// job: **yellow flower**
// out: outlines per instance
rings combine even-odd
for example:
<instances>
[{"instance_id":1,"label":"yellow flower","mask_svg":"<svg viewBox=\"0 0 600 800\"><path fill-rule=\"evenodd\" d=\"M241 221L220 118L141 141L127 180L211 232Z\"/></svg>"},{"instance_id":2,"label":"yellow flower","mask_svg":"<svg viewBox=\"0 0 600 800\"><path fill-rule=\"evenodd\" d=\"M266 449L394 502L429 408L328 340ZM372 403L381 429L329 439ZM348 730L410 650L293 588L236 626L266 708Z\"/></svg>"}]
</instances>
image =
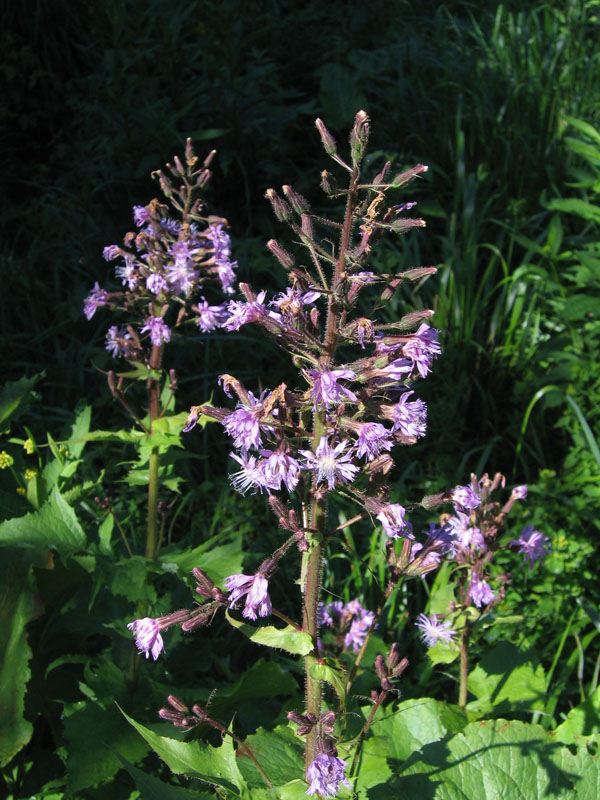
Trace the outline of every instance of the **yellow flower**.
<instances>
[{"instance_id":1,"label":"yellow flower","mask_svg":"<svg viewBox=\"0 0 600 800\"><path fill-rule=\"evenodd\" d=\"M25 479L29 481L30 480L34 478L37 474L37 470L31 469L26 469L24 475Z\"/></svg>"},{"instance_id":2,"label":"yellow flower","mask_svg":"<svg viewBox=\"0 0 600 800\"><path fill-rule=\"evenodd\" d=\"M32 439L31 438L27 438L24 442L23 446L27 454L32 454L35 450L35 445Z\"/></svg>"},{"instance_id":3,"label":"yellow flower","mask_svg":"<svg viewBox=\"0 0 600 800\"><path fill-rule=\"evenodd\" d=\"M4 450L0 452L0 469L5 469L13 465L14 461L13 457Z\"/></svg>"},{"instance_id":4,"label":"yellow flower","mask_svg":"<svg viewBox=\"0 0 600 800\"><path fill-rule=\"evenodd\" d=\"M24 495L26 491L25 488L21 487L17 487L16 492L22 495Z\"/></svg>"}]
</instances>

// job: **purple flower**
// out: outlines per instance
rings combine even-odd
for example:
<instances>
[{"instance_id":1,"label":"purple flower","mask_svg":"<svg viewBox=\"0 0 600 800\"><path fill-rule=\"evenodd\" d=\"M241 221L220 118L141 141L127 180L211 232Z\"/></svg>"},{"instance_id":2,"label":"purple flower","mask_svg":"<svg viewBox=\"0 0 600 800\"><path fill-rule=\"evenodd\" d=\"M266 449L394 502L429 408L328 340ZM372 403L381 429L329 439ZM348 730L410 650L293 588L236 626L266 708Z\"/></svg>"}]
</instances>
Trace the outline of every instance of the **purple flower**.
<instances>
[{"instance_id":1,"label":"purple flower","mask_svg":"<svg viewBox=\"0 0 600 800\"><path fill-rule=\"evenodd\" d=\"M279 450L278 451L262 450L261 455L265 458L264 465L264 472L268 487L274 490L280 490L282 481L289 492L294 491L300 479L300 466L297 460L286 453Z\"/></svg>"},{"instance_id":2,"label":"purple flower","mask_svg":"<svg viewBox=\"0 0 600 800\"><path fill-rule=\"evenodd\" d=\"M227 310L230 316L225 321L222 326L228 331L238 331L243 325L260 320L263 317L267 316L267 312L264 303L266 292L262 290L257 296L255 300L250 302L232 301L228 303Z\"/></svg>"},{"instance_id":3,"label":"purple flower","mask_svg":"<svg viewBox=\"0 0 600 800\"><path fill-rule=\"evenodd\" d=\"M116 277L121 278L123 285L127 285L130 290L134 289L137 285L138 281L138 276L135 267L130 258L126 258L126 262L125 265L118 265L115 269L115 273Z\"/></svg>"},{"instance_id":4,"label":"purple flower","mask_svg":"<svg viewBox=\"0 0 600 800\"><path fill-rule=\"evenodd\" d=\"M528 485L520 485L512 488L511 496L515 499L523 500L526 499L528 492Z\"/></svg>"},{"instance_id":5,"label":"purple flower","mask_svg":"<svg viewBox=\"0 0 600 800\"><path fill-rule=\"evenodd\" d=\"M458 546L463 549L471 548L472 549L485 549L485 543L479 527L470 527L470 516L460 510L456 510L456 516L451 517L446 521L445 528L453 535Z\"/></svg>"},{"instance_id":6,"label":"purple flower","mask_svg":"<svg viewBox=\"0 0 600 800\"><path fill-rule=\"evenodd\" d=\"M210 225L208 230L207 235L214 248L213 258L217 266L219 278L224 292L231 294L233 293L233 284L235 280L235 270L237 267L237 262L231 261L231 243L229 235L226 232L222 223L215 225Z\"/></svg>"},{"instance_id":7,"label":"purple flower","mask_svg":"<svg viewBox=\"0 0 600 800\"><path fill-rule=\"evenodd\" d=\"M242 452L241 456L231 452L231 457L235 459L241 465L242 469L230 475L230 480L235 489L242 494L251 489L261 491L266 488L270 488L268 479L265 473L265 462L258 460L253 456L248 456L246 452Z\"/></svg>"},{"instance_id":8,"label":"purple flower","mask_svg":"<svg viewBox=\"0 0 600 800\"><path fill-rule=\"evenodd\" d=\"M272 606L268 593L268 580L260 572L252 576L241 574L232 575L226 578L225 583L226 587L230 593L229 598L229 607L233 608L242 597L247 596L242 616L249 619L256 620L258 616L264 617L270 615Z\"/></svg>"},{"instance_id":9,"label":"purple flower","mask_svg":"<svg viewBox=\"0 0 600 800\"><path fill-rule=\"evenodd\" d=\"M341 616L344 610L344 605L342 601L333 601L324 606L323 602L319 604L319 625L325 625L332 628L337 622Z\"/></svg>"},{"instance_id":10,"label":"purple flower","mask_svg":"<svg viewBox=\"0 0 600 800\"><path fill-rule=\"evenodd\" d=\"M111 354L115 358L122 356L127 357L131 355L133 350L132 343L132 337L126 327L111 326L107 333L107 341L106 348Z\"/></svg>"},{"instance_id":11,"label":"purple flower","mask_svg":"<svg viewBox=\"0 0 600 800\"><path fill-rule=\"evenodd\" d=\"M358 376L351 370L340 369L331 371L322 371L315 369L309 369L310 378L314 380L314 384L311 390L311 395L314 400L314 404L315 410L319 404L327 408L341 401L349 400L353 402L357 401L356 395L348 389L337 384L340 379L353 380Z\"/></svg>"},{"instance_id":12,"label":"purple flower","mask_svg":"<svg viewBox=\"0 0 600 800\"><path fill-rule=\"evenodd\" d=\"M410 359L417 367L418 371L423 379L429 373L432 360L442 352L438 340L439 332L427 324L423 322L409 342L405 343L403 347L403 354Z\"/></svg>"},{"instance_id":13,"label":"purple flower","mask_svg":"<svg viewBox=\"0 0 600 800\"><path fill-rule=\"evenodd\" d=\"M322 437L315 452L303 450L299 451L306 461L301 466L305 469L312 469L316 474L317 483L326 479L330 490L338 483L348 483L353 481L360 469L351 463L352 456L351 452L343 453L348 443L344 440L331 448L326 437Z\"/></svg>"},{"instance_id":14,"label":"purple flower","mask_svg":"<svg viewBox=\"0 0 600 800\"><path fill-rule=\"evenodd\" d=\"M138 205L133 207L133 215L134 221L137 227L141 227L145 224L151 221L151 215L148 209L143 206Z\"/></svg>"},{"instance_id":15,"label":"purple flower","mask_svg":"<svg viewBox=\"0 0 600 800\"><path fill-rule=\"evenodd\" d=\"M143 618L128 624L127 628L133 631L135 640L135 644L140 653L145 652L146 660L151 654L155 662L164 650L164 646L162 637L160 633L160 626L157 620L150 618Z\"/></svg>"},{"instance_id":16,"label":"purple flower","mask_svg":"<svg viewBox=\"0 0 600 800\"><path fill-rule=\"evenodd\" d=\"M388 537L396 539L404 537L413 539L411 524L405 520L405 509L399 504L387 504L376 517L381 522L385 532Z\"/></svg>"},{"instance_id":17,"label":"purple flower","mask_svg":"<svg viewBox=\"0 0 600 800\"><path fill-rule=\"evenodd\" d=\"M518 546L518 553L523 554L525 564L529 558L530 571L533 569L535 561L542 560L546 557L550 543L549 539L540 532L535 530L533 526L526 526L521 533L519 538L510 542L510 546Z\"/></svg>"},{"instance_id":18,"label":"purple flower","mask_svg":"<svg viewBox=\"0 0 600 800\"><path fill-rule=\"evenodd\" d=\"M393 442L390 432L380 423L374 423L364 423L360 425L360 430L356 445L358 457L366 457L367 461L372 461L384 451L392 450Z\"/></svg>"},{"instance_id":19,"label":"purple flower","mask_svg":"<svg viewBox=\"0 0 600 800\"><path fill-rule=\"evenodd\" d=\"M394 408L392 414L393 425L392 430L394 432L398 430L405 436L420 438L426 435L427 407L421 399L410 401L408 399L414 392L410 391L402 394L397 404Z\"/></svg>"},{"instance_id":20,"label":"purple flower","mask_svg":"<svg viewBox=\"0 0 600 800\"><path fill-rule=\"evenodd\" d=\"M156 295L168 289L168 284L164 277L157 273L151 273L146 280L146 286L149 291Z\"/></svg>"},{"instance_id":21,"label":"purple flower","mask_svg":"<svg viewBox=\"0 0 600 800\"><path fill-rule=\"evenodd\" d=\"M84 314L89 321L92 318L97 308L105 306L108 304L108 293L104 290L100 288L98 282L95 282L93 289L84 301Z\"/></svg>"},{"instance_id":22,"label":"purple flower","mask_svg":"<svg viewBox=\"0 0 600 800\"><path fill-rule=\"evenodd\" d=\"M311 291L303 293L296 289L288 286L285 291L271 301L271 305L277 308L285 321L291 323L294 319L303 315L303 306L314 303L322 294L316 291Z\"/></svg>"},{"instance_id":23,"label":"purple flower","mask_svg":"<svg viewBox=\"0 0 600 800\"><path fill-rule=\"evenodd\" d=\"M352 620L350 628L344 639L344 646L348 649L351 645L354 652L358 651L363 644L367 633L373 623L375 616L374 612L368 611L362 607L357 598L347 604L343 610L343 618L350 616Z\"/></svg>"},{"instance_id":24,"label":"purple flower","mask_svg":"<svg viewBox=\"0 0 600 800\"><path fill-rule=\"evenodd\" d=\"M472 576L468 594L469 597L477 608L488 605L495 597L495 595L488 583L480 579L476 576Z\"/></svg>"},{"instance_id":25,"label":"purple flower","mask_svg":"<svg viewBox=\"0 0 600 800\"><path fill-rule=\"evenodd\" d=\"M153 316L147 319L140 332L143 333L149 331L151 343L155 346L159 346L163 344L163 342L169 342L171 337L171 331L164 321L162 317Z\"/></svg>"},{"instance_id":26,"label":"purple flower","mask_svg":"<svg viewBox=\"0 0 600 800\"><path fill-rule=\"evenodd\" d=\"M174 258L174 264L166 267L166 276L169 283L177 294L186 294L192 289L200 274L193 267L192 255L197 251L197 248L190 249L190 243L187 241L176 241L171 248L171 253Z\"/></svg>"},{"instance_id":27,"label":"purple flower","mask_svg":"<svg viewBox=\"0 0 600 800\"><path fill-rule=\"evenodd\" d=\"M453 501L459 508L471 510L477 508L481 504L481 499L473 489L471 486L456 486L451 495Z\"/></svg>"},{"instance_id":28,"label":"purple flower","mask_svg":"<svg viewBox=\"0 0 600 800\"><path fill-rule=\"evenodd\" d=\"M435 614L430 617L420 613L415 624L421 631L421 635L423 640L428 647L433 647L438 641L451 642L456 632L451 626L451 622L438 622L437 617Z\"/></svg>"},{"instance_id":29,"label":"purple flower","mask_svg":"<svg viewBox=\"0 0 600 800\"><path fill-rule=\"evenodd\" d=\"M268 431L272 430L269 426L261 425L259 420L263 411L261 401L262 395L258 400L251 392L247 392L251 405L240 404L222 423L228 434L234 438L234 446L247 451L250 447L261 448L261 428Z\"/></svg>"},{"instance_id":30,"label":"purple flower","mask_svg":"<svg viewBox=\"0 0 600 800\"><path fill-rule=\"evenodd\" d=\"M319 753L307 769L307 778L310 782L309 788L306 792L307 795L313 795L316 793L325 798L334 797L337 793L341 785L350 788L350 785L345 775L346 762L338 757L324 753Z\"/></svg>"},{"instance_id":31,"label":"purple flower","mask_svg":"<svg viewBox=\"0 0 600 800\"><path fill-rule=\"evenodd\" d=\"M225 309L222 305L216 306L209 305L205 298L201 297L199 302L194 308L199 314L196 322L201 331L206 333L212 331L221 326L224 318Z\"/></svg>"},{"instance_id":32,"label":"purple flower","mask_svg":"<svg viewBox=\"0 0 600 800\"><path fill-rule=\"evenodd\" d=\"M120 253L120 248L116 245L110 245L103 248L103 256L106 261L113 260L118 257L119 257Z\"/></svg>"}]
</instances>

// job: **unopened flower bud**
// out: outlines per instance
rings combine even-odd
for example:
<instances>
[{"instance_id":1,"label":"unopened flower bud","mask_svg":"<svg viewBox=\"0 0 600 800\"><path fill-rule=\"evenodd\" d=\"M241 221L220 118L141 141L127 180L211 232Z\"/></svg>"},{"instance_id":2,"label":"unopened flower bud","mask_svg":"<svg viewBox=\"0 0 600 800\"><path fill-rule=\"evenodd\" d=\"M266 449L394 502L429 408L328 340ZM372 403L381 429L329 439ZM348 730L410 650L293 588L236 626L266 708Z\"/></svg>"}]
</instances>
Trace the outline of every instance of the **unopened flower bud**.
<instances>
[{"instance_id":1,"label":"unopened flower bud","mask_svg":"<svg viewBox=\"0 0 600 800\"><path fill-rule=\"evenodd\" d=\"M387 656L386 661L387 666L390 671L394 669L398 664L400 660L400 646L398 642L394 642L391 646Z\"/></svg>"},{"instance_id":2,"label":"unopened flower bud","mask_svg":"<svg viewBox=\"0 0 600 800\"><path fill-rule=\"evenodd\" d=\"M175 154L174 160L176 169L180 175L184 175L185 171L181 162L178 156L176 155Z\"/></svg>"},{"instance_id":3,"label":"unopened flower bud","mask_svg":"<svg viewBox=\"0 0 600 800\"><path fill-rule=\"evenodd\" d=\"M336 717L336 713L331 710L322 714L319 719L319 723L324 734L329 735L333 733Z\"/></svg>"},{"instance_id":4,"label":"unopened flower bud","mask_svg":"<svg viewBox=\"0 0 600 800\"><path fill-rule=\"evenodd\" d=\"M378 185L384 183L385 178L388 171L391 165L391 161L387 161L384 165L378 174L373 178L372 183L374 185Z\"/></svg>"},{"instance_id":5,"label":"unopened flower bud","mask_svg":"<svg viewBox=\"0 0 600 800\"><path fill-rule=\"evenodd\" d=\"M392 673L392 677L396 678L400 677L409 665L409 661L407 658L403 658L397 666L393 668Z\"/></svg>"},{"instance_id":6,"label":"unopened flower bud","mask_svg":"<svg viewBox=\"0 0 600 800\"><path fill-rule=\"evenodd\" d=\"M403 186L411 181L418 175L428 170L427 165L419 164L412 168L395 176L391 185L397 188Z\"/></svg>"},{"instance_id":7,"label":"unopened flower bud","mask_svg":"<svg viewBox=\"0 0 600 800\"><path fill-rule=\"evenodd\" d=\"M268 199L278 220L282 222L286 222L291 220L293 216L292 209L289 204L272 189L268 189L265 194L265 198Z\"/></svg>"},{"instance_id":8,"label":"unopened flower bud","mask_svg":"<svg viewBox=\"0 0 600 800\"><path fill-rule=\"evenodd\" d=\"M190 137L187 137L186 141L185 152L185 157L188 167L192 168L198 160L194 152L192 142Z\"/></svg>"},{"instance_id":9,"label":"unopened flower bud","mask_svg":"<svg viewBox=\"0 0 600 800\"><path fill-rule=\"evenodd\" d=\"M196 704L192 708L193 714L201 720L206 720L209 718L208 711Z\"/></svg>"},{"instance_id":10,"label":"unopened flower bud","mask_svg":"<svg viewBox=\"0 0 600 800\"><path fill-rule=\"evenodd\" d=\"M288 270L293 268L295 262L291 254L286 251L276 240L272 239L267 242L267 247L283 267Z\"/></svg>"},{"instance_id":11,"label":"unopened flower bud","mask_svg":"<svg viewBox=\"0 0 600 800\"><path fill-rule=\"evenodd\" d=\"M386 678L388 673L384 661L383 655L379 654L376 657L374 666L376 671L377 676L381 679Z\"/></svg>"},{"instance_id":12,"label":"unopened flower bud","mask_svg":"<svg viewBox=\"0 0 600 800\"><path fill-rule=\"evenodd\" d=\"M355 123L350 136L350 144L352 160L354 165L359 165L362 159L369 135L369 120L367 115L364 111L360 111L356 114Z\"/></svg>"},{"instance_id":13,"label":"unopened flower bud","mask_svg":"<svg viewBox=\"0 0 600 800\"><path fill-rule=\"evenodd\" d=\"M324 192L328 195L334 194L337 188L333 176L326 170L321 171L321 187Z\"/></svg>"},{"instance_id":14,"label":"unopened flower bud","mask_svg":"<svg viewBox=\"0 0 600 800\"><path fill-rule=\"evenodd\" d=\"M314 329L318 329L319 321L319 310L315 307L313 307L310 312L310 321Z\"/></svg>"},{"instance_id":15,"label":"unopened flower bud","mask_svg":"<svg viewBox=\"0 0 600 800\"><path fill-rule=\"evenodd\" d=\"M314 234L313 227L311 217L307 214L302 214L301 223L301 227L302 231L308 239L314 239Z\"/></svg>"},{"instance_id":16,"label":"unopened flower bud","mask_svg":"<svg viewBox=\"0 0 600 800\"><path fill-rule=\"evenodd\" d=\"M284 185L282 189L285 196L296 213L301 215L310 212L310 207L308 201L301 195L292 189L292 187L288 185Z\"/></svg>"},{"instance_id":17,"label":"unopened flower bud","mask_svg":"<svg viewBox=\"0 0 600 800\"><path fill-rule=\"evenodd\" d=\"M214 587L214 583L207 573L197 567L192 570L192 574L197 582L196 592L205 597L212 597L212 591Z\"/></svg>"},{"instance_id":18,"label":"unopened flower bud","mask_svg":"<svg viewBox=\"0 0 600 800\"><path fill-rule=\"evenodd\" d=\"M326 153L331 156L336 154L337 150L337 147L334 139L320 119L316 119L315 124L320 135Z\"/></svg>"},{"instance_id":19,"label":"unopened flower bud","mask_svg":"<svg viewBox=\"0 0 600 800\"><path fill-rule=\"evenodd\" d=\"M189 709L183 702L173 695L168 695L167 701L173 708L182 713L187 713Z\"/></svg>"}]
</instances>

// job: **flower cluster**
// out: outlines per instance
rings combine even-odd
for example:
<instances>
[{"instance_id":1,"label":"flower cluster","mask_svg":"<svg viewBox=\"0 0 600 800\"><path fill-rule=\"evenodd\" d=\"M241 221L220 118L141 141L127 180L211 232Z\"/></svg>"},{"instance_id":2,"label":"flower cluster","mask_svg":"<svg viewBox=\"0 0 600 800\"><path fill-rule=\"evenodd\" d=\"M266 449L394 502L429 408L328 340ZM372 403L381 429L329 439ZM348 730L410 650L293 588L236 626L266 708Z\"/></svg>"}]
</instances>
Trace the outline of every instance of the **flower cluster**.
<instances>
[{"instance_id":1,"label":"flower cluster","mask_svg":"<svg viewBox=\"0 0 600 800\"><path fill-rule=\"evenodd\" d=\"M224 219L206 215L201 201L195 196L198 190L204 187L210 178L209 166L213 153L200 166L188 139L184 166L176 156L173 164L166 165L179 186L160 170L154 173L169 204L165 205L154 198L147 206L135 206L132 212L136 230L126 234L122 245L110 245L104 248L103 254L106 261L116 261L115 276L121 282L122 289L108 292L96 283L84 302L84 313L89 321L102 306L125 312L131 323L121 326L113 325L108 328L106 348L114 358L122 357L134 361L144 361L144 342L157 348L170 341L173 328L192 318L203 333L222 326L227 318L228 301L211 306L203 295L205 284L212 282L218 284L223 293L232 294L234 290L236 262L231 260L231 244Z\"/></svg>"},{"instance_id":2,"label":"flower cluster","mask_svg":"<svg viewBox=\"0 0 600 800\"><path fill-rule=\"evenodd\" d=\"M344 605L341 601L333 601L325 605L320 603L319 610L319 624L329 628L336 643L346 649L351 649L356 652L362 647L366 636L375 620L374 613L363 608L358 599L355 599Z\"/></svg>"}]
</instances>

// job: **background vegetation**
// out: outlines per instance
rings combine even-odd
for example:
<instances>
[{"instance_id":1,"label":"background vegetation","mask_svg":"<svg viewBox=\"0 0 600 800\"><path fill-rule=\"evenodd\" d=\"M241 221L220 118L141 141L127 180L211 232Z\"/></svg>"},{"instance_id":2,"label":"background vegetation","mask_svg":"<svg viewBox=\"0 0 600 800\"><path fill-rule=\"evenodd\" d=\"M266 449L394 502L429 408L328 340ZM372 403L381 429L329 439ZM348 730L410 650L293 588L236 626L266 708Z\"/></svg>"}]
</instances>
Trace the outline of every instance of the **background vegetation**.
<instances>
[{"instance_id":1,"label":"background vegetation","mask_svg":"<svg viewBox=\"0 0 600 800\"><path fill-rule=\"evenodd\" d=\"M99 441L78 447L53 445L89 430L115 430L123 425L102 374L112 363L104 348L105 317L83 318L82 301L96 280L105 285L110 272L100 253L131 227L131 205L147 202L157 192L149 177L192 137L198 152L217 148L216 172L208 198L215 212L228 217L241 279L277 291L281 279L264 242L279 233L263 192L287 182L318 206L325 202L315 189L323 162L313 120L320 116L340 140L360 107L372 117L371 158L393 157L398 168L426 162L431 169L412 191L428 227L380 250L379 263L387 272L433 263L440 271L414 294L398 295L389 313L417 304L437 309L434 323L443 333L444 356L423 388L429 409L429 432L394 475L398 496L411 497L467 482L469 473L502 470L510 484L530 483L530 498L516 523L534 524L552 539L553 555L527 582L514 581L508 600L530 621L510 636L546 670L545 701L531 712L550 727L596 690L598 678L598 589L594 571L599 499L600 215L600 4L595 0L536 2L352 2L343 14L322 2L184 2L2 0L0 121L2 125L1 320L4 337L0 373L10 384L0 446L14 455L17 475L34 466L45 470L44 494L17 495L13 470L0 472L0 519L7 520L43 507L55 485L77 514L88 550L62 541L53 555L36 540L27 551L5 546L3 598L12 612L19 606L33 656L21 653L30 674L10 736L24 745L7 754L3 780L10 797L62 798L66 784L75 797L134 798L134 780L105 743L127 728L112 705L116 697L138 718L162 703L168 686L184 684L198 701L221 683L216 710L252 730L256 699L239 670L259 652L241 648L228 628L214 634L200 661L188 642L174 643L160 678L144 669L135 693L124 677L131 646L116 628L144 602L164 610L184 602L176 576L188 573L176 554L214 545L241 567L240 533L256 561L278 541L261 500L233 496L225 482L227 451L220 433L209 428L187 439L188 457L176 462L180 493L170 507L165 559L150 580L141 556L143 519L129 444ZM180 377L177 412L209 397L223 369L254 385L280 382L285 365L260 335L244 329L238 334L201 336L170 351ZM349 597L373 591L359 561L333 566ZM108 517L93 498L109 496L126 531L133 560L115 534L95 533ZM137 764L146 752L123 732L121 755ZM426 590L419 586L399 606L418 608ZM272 673L284 697L292 694L286 673ZM40 448L28 457L20 445L30 432ZM406 696L419 696L418 678L407 678ZM438 692L447 691L453 679L436 672ZM416 643L407 645L413 666L423 658ZM85 754L95 751L101 765L94 773ZM274 721L283 706L272 701Z\"/></svg>"}]
</instances>

